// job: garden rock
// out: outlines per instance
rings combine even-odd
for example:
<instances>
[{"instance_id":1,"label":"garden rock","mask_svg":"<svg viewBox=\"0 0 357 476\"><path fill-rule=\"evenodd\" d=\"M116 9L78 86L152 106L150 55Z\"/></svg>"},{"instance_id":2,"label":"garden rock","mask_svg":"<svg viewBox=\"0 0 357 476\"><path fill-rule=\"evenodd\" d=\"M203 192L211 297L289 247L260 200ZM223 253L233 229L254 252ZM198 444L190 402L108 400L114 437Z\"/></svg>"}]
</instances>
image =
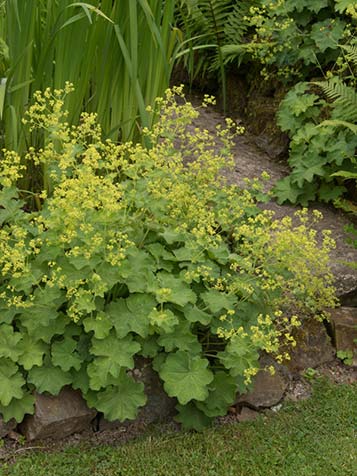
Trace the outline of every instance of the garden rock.
<instances>
[{"instance_id":1,"label":"garden rock","mask_svg":"<svg viewBox=\"0 0 357 476\"><path fill-rule=\"evenodd\" d=\"M10 421L5 423L2 417L0 415L0 438L2 438L8 435L9 433L10 432L16 428L17 424L15 420L16 419L11 419Z\"/></svg>"},{"instance_id":2,"label":"garden rock","mask_svg":"<svg viewBox=\"0 0 357 476\"><path fill-rule=\"evenodd\" d=\"M357 367L357 308L351 307L340 307L330 311L333 337L333 339L337 352L342 351L347 351L349 350L353 352L353 365Z\"/></svg>"},{"instance_id":3,"label":"garden rock","mask_svg":"<svg viewBox=\"0 0 357 476\"><path fill-rule=\"evenodd\" d=\"M69 435L91 428L91 422L97 413L93 410L88 408L80 392L65 386L61 391L58 396L53 396L45 394L36 394L35 407L35 414L25 418L20 427L22 434L30 441L36 439L42 439L46 438L61 439Z\"/></svg>"},{"instance_id":4,"label":"garden rock","mask_svg":"<svg viewBox=\"0 0 357 476\"><path fill-rule=\"evenodd\" d=\"M240 413L237 414L236 419L240 422L250 421L255 420L259 415L260 417L260 413L248 407L244 407L246 406L242 407Z\"/></svg>"},{"instance_id":5,"label":"garden rock","mask_svg":"<svg viewBox=\"0 0 357 476\"><path fill-rule=\"evenodd\" d=\"M325 363L331 362L334 358L335 352L323 323L315 320L313 319L304 320L302 326L295 331L294 335L297 346L289 351L291 358L289 362L284 365L293 373L296 374L308 368L314 368Z\"/></svg>"},{"instance_id":6,"label":"garden rock","mask_svg":"<svg viewBox=\"0 0 357 476\"><path fill-rule=\"evenodd\" d=\"M139 410L137 418L133 421L128 420L124 422L117 421L109 422L102 416L99 421L99 431L123 428L123 431L132 425L139 426L145 426L150 424L164 421L175 414L175 406L177 403L176 399L169 397L164 390L158 375L152 368L150 359L142 358L136 358L135 369L130 372L136 381L144 383L145 393L147 397L147 404Z\"/></svg>"},{"instance_id":7,"label":"garden rock","mask_svg":"<svg viewBox=\"0 0 357 476\"><path fill-rule=\"evenodd\" d=\"M246 404L255 408L264 408L273 406L279 403L282 399L288 386L288 382L287 378L283 376L275 365L276 371L273 376L268 370L260 370L254 379L253 384L253 390L250 392L239 397L236 403Z\"/></svg>"}]
</instances>

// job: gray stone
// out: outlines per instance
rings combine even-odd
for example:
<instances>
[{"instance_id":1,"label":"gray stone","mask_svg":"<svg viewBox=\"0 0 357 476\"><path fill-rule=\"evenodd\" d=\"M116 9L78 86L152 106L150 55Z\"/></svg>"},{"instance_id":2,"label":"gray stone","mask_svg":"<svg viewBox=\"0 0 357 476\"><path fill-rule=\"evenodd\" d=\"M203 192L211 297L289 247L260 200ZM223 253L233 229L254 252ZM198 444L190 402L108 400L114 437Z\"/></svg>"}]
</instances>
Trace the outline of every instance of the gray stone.
<instances>
[{"instance_id":1,"label":"gray stone","mask_svg":"<svg viewBox=\"0 0 357 476\"><path fill-rule=\"evenodd\" d=\"M88 408L80 392L65 386L61 391L58 396L53 396L45 394L36 394L35 407L35 411L34 415L26 416L20 427L21 433L30 441L36 439L42 439L46 438L61 439L69 435L86 430L91 428L91 422L97 413L93 410Z\"/></svg>"},{"instance_id":2,"label":"gray stone","mask_svg":"<svg viewBox=\"0 0 357 476\"><path fill-rule=\"evenodd\" d=\"M293 373L296 374L308 368L314 368L326 363L331 362L334 358L335 352L323 323L313 319L304 320L302 326L295 331L294 336L297 344L296 347L289 351L291 360L284 365Z\"/></svg>"},{"instance_id":3,"label":"gray stone","mask_svg":"<svg viewBox=\"0 0 357 476\"><path fill-rule=\"evenodd\" d=\"M262 368L255 377L253 383L253 389L249 393L239 396L237 403L246 404L255 408L264 408L273 406L279 403L283 398L288 385L288 378L283 376L277 365L274 365L276 370L274 376L267 370L263 369L268 359L264 357L261 361Z\"/></svg>"},{"instance_id":4,"label":"gray stone","mask_svg":"<svg viewBox=\"0 0 357 476\"><path fill-rule=\"evenodd\" d=\"M150 359L141 358L136 358L135 368L130 372L136 381L144 383L144 387L147 398L147 404L139 410L137 418L133 421L128 420L124 422L114 421L109 423L103 416L99 422L99 431L111 429L122 429L123 431L132 425L143 427L149 424L167 420L171 416L175 415L175 406L177 403L176 399L170 398L165 392L158 375L152 368Z\"/></svg>"},{"instance_id":5,"label":"gray stone","mask_svg":"<svg viewBox=\"0 0 357 476\"><path fill-rule=\"evenodd\" d=\"M5 422L1 416L0 417L0 438L2 438L8 435L8 433L16 428L17 424L15 420L16 419L12 419L8 422Z\"/></svg>"},{"instance_id":6,"label":"gray stone","mask_svg":"<svg viewBox=\"0 0 357 476\"><path fill-rule=\"evenodd\" d=\"M248 407L242 407L240 412L237 414L236 418L239 422L250 421L254 420L261 415L260 414L260 413Z\"/></svg>"},{"instance_id":7,"label":"gray stone","mask_svg":"<svg viewBox=\"0 0 357 476\"><path fill-rule=\"evenodd\" d=\"M351 307L340 307L330 311L332 328L334 345L335 345L337 351L347 351L349 350L353 352L353 365L357 366L357 308Z\"/></svg>"}]
</instances>

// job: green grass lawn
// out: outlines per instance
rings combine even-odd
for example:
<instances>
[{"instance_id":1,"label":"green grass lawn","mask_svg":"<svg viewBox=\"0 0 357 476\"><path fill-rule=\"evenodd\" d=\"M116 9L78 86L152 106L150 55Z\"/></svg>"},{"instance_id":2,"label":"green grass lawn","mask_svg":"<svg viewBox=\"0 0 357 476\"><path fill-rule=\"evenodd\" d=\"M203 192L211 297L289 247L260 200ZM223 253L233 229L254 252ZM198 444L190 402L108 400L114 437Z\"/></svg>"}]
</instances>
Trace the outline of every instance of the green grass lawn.
<instances>
[{"instance_id":1,"label":"green grass lawn","mask_svg":"<svg viewBox=\"0 0 357 476\"><path fill-rule=\"evenodd\" d=\"M5 463L0 470L1 476L160 476L321 476L357 476L357 384L337 386L320 379L315 382L313 398L303 402L286 404L279 413L263 416L255 421L212 428L200 434L188 433L172 433L161 436L146 436L138 440L116 447L104 446L92 448L87 445L72 447L56 453L33 452L21 457L13 464Z\"/></svg>"}]
</instances>

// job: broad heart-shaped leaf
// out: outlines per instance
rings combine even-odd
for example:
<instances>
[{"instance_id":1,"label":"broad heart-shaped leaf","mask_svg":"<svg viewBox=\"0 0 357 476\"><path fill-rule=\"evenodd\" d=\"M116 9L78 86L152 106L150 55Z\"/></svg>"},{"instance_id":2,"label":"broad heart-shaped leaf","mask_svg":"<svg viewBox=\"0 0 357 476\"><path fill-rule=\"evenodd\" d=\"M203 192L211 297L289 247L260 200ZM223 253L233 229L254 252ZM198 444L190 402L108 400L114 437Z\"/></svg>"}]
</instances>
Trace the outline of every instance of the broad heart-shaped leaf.
<instances>
[{"instance_id":1,"label":"broad heart-shaped leaf","mask_svg":"<svg viewBox=\"0 0 357 476\"><path fill-rule=\"evenodd\" d=\"M222 416L226 415L228 407L235 401L237 390L237 379L224 371L218 371L215 375L213 380L209 387L209 395L205 401L196 403L197 407L207 415L207 416L212 417Z\"/></svg>"},{"instance_id":2,"label":"broad heart-shaped leaf","mask_svg":"<svg viewBox=\"0 0 357 476\"><path fill-rule=\"evenodd\" d=\"M335 10L341 13L345 11L347 8L351 6L351 0L336 0L335 2L336 4L334 8L335 8Z\"/></svg>"},{"instance_id":3,"label":"broad heart-shaped leaf","mask_svg":"<svg viewBox=\"0 0 357 476\"><path fill-rule=\"evenodd\" d=\"M177 242L184 242L186 241L186 237L185 233L181 232L176 232L168 229L158 235L161 237L170 245Z\"/></svg>"},{"instance_id":4,"label":"broad heart-shaped leaf","mask_svg":"<svg viewBox=\"0 0 357 476\"><path fill-rule=\"evenodd\" d=\"M182 322L176 326L172 332L159 337L157 341L159 345L163 346L166 352L170 352L176 349L190 352L190 354L199 354L202 350L202 346L198 341L196 336L191 332L191 326L189 322Z\"/></svg>"},{"instance_id":5,"label":"broad heart-shaped leaf","mask_svg":"<svg viewBox=\"0 0 357 476\"><path fill-rule=\"evenodd\" d=\"M225 265L228 261L230 256L230 252L228 248L227 244L222 244L216 247L212 247L208 248L207 253L208 251L208 256L213 259L219 263Z\"/></svg>"},{"instance_id":6,"label":"broad heart-shaped leaf","mask_svg":"<svg viewBox=\"0 0 357 476\"><path fill-rule=\"evenodd\" d=\"M13 362L17 362L18 359L21 354L21 350L18 348L18 344L21 339L21 333L14 331L12 326L7 324L0 324L0 357L8 358L12 360Z\"/></svg>"},{"instance_id":7,"label":"broad heart-shaped leaf","mask_svg":"<svg viewBox=\"0 0 357 476\"><path fill-rule=\"evenodd\" d=\"M230 374L234 377L243 375L245 370L249 368L258 368L259 366L258 360L259 354L257 350L251 342L249 336L244 336L237 334L231 338L223 352L219 352L217 355L219 359L230 372Z\"/></svg>"},{"instance_id":8,"label":"broad heart-shaped leaf","mask_svg":"<svg viewBox=\"0 0 357 476\"><path fill-rule=\"evenodd\" d=\"M282 204L287 201L292 203L296 203L298 198L301 193L301 191L296 185L292 183L290 177L286 177L278 181L273 189L273 192L276 197L279 204Z\"/></svg>"},{"instance_id":9,"label":"broad heart-shaped leaf","mask_svg":"<svg viewBox=\"0 0 357 476\"><path fill-rule=\"evenodd\" d=\"M178 318L171 310L167 309L159 310L155 308L151 312L148 317L151 325L157 333L171 333L179 322Z\"/></svg>"},{"instance_id":10,"label":"broad heart-shaped leaf","mask_svg":"<svg viewBox=\"0 0 357 476\"><path fill-rule=\"evenodd\" d=\"M212 317L212 315L201 310L197 307L189 304L184 307L183 312L185 317L190 323L199 322L204 325L208 325L211 321Z\"/></svg>"},{"instance_id":11,"label":"broad heart-shaped leaf","mask_svg":"<svg viewBox=\"0 0 357 476\"><path fill-rule=\"evenodd\" d=\"M330 48L335 49L343 36L344 30L346 25L345 22L337 18L336 17L332 23L330 18L323 21L314 23L311 29L310 37L315 43L319 50L321 50L317 52L323 52Z\"/></svg>"},{"instance_id":12,"label":"broad heart-shaped leaf","mask_svg":"<svg viewBox=\"0 0 357 476\"><path fill-rule=\"evenodd\" d=\"M7 407L13 398L21 399L24 393L22 388L25 383L24 379L19 371L18 367L15 363L10 360L5 358L0 358L0 404Z\"/></svg>"},{"instance_id":13,"label":"broad heart-shaped leaf","mask_svg":"<svg viewBox=\"0 0 357 476\"><path fill-rule=\"evenodd\" d=\"M63 335L67 326L72 322L69 319L64 313L60 312L56 313L55 317L48 326L40 326L36 327L36 332L29 334L35 338L40 339L46 343L49 344L52 340L55 335Z\"/></svg>"},{"instance_id":14,"label":"broad heart-shaped leaf","mask_svg":"<svg viewBox=\"0 0 357 476\"><path fill-rule=\"evenodd\" d=\"M138 408L145 405L147 398L144 392L144 384L136 382L122 370L117 380L116 386L110 386L102 392L97 393L95 400L90 402L95 404L95 408L103 413L106 419L110 421L118 420L123 421L127 419L133 420L137 417Z\"/></svg>"},{"instance_id":15,"label":"broad heart-shaped leaf","mask_svg":"<svg viewBox=\"0 0 357 476\"><path fill-rule=\"evenodd\" d=\"M18 423L22 423L23 419L26 414L34 414L34 407L35 399L32 394L25 394L21 399L13 398L9 404L10 405L4 406L0 405L0 414L2 415L5 422L10 421L13 417Z\"/></svg>"},{"instance_id":16,"label":"broad heart-shaped leaf","mask_svg":"<svg viewBox=\"0 0 357 476\"><path fill-rule=\"evenodd\" d=\"M156 291L156 298L158 302L170 302L178 305L182 307L189 303L196 304L197 297L188 284L184 282L180 279L164 271L157 274L157 279L160 287ZM162 294L161 289L170 290L166 293Z\"/></svg>"},{"instance_id":17,"label":"broad heart-shaped leaf","mask_svg":"<svg viewBox=\"0 0 357 476\"><path fill-rule=\"evenodd\" d=\"M65 372L58 367L54 366L46 359L44 365L40 367L35 366L29 371L27 380L35 386L37 392L41 393L48 392L53 395L58 395L60 391L64 386L72 383L72 377L69 372Z\"/></svg>"},{"instance_id":18,"label":"broad heart-shaped leaf","mask_svg":"<svg viewBox=\"0 0 357 476\"><path fill-rule=\"evenodd\" d=\"M108 386L108 382L111 376L109 372L110 372L111 368L111 363L107 358L98 357L100 358L95 358L92 362L88 364L87 369L89 380L89 388L92 390L99 390ZM116 367L118 373L120 371L120 367Z\"/></svg>"},{"instance_id":19,"label":"broad heart-shaped leaf","mask_svg":"<svg viewBox=\"0 0 357 476\"><path fill-rule=\"evenodd\" d=\"M203 301L213 313L219 312L223 309L229 310L233 308L237 303L237 299L234 295L230 295L220 291L213 289L209 289L211 290L201 293L201 297Z\"/></svg>"},{"instance_id":20,"label":"broad heart-shaped leaf","mask_svg":"<svg viewBox=\"0 0 357 476\"><path fill-rule=\"evenodd\" d=\"M125 260L124 259L121 265L121 275L123 280L131 293L143 293L149 291L154 287L155 281L153 272L156 270L154 259L149 254L142 250L135 249L130 251L129 254Z\"/></svg>"},{"instance_id":21,"label":"broad heart-shaped leaf","mask_svg":"<svg viewBox=\"0 0 357 476\"><path fill-rule=\"evenodd\" d=\"M132 294L126 299L119 299L110 303L105 311L115 327L116 332L119 338L125 337L130 332L134 332L142 337L146 337L149 332L149 320L148 316L155 306L156 302L154 298L147 294Z\"/></svg>"},{"instance_id":22,"label":"broad heart-shaped leaf","mask_svg":"<svg viewBox=\"0 0 357 476\"><path fill-rule=\"evenodd\" d=\"M196 406L194 402L191 402L186 405L182 405L178 404L175 408L180 412L173 418L177 421L182 424L182 428L189 430L194 430L199 432L203 430L212 424L212 419L209 417L199 409Z\"/></svg>"},{"instance_id":23,"label":"broad heart-shaped leaf","mask_svg":"<svg viewBox=\"0 0 357 476\"><path fill-rule=\"evenodd\" d=\"M81 390L82 394L83 394L87 393L90 387L89 380L87 365L86 363L82 363L82 364L81 368L77 371L73 369L71 371L72 381L72 385L73 389L77 389Z\"/></svg>"},{"instance_id":24,"label":"broad heart-shaped leaf","mask_svg":"<svg viewBox=\"0 0 357 476\"><path fill-rule=\"evenodd\" d=\"M98 339L102 339L106 338L109 334L111 329L113 328L113 324L110 318L103 312L99 312L95 317L89 317L83 320L83 324L86 332L88 333L92 331L94 332L94 336Z\"/></svg>"},{"instance_id":25,"label":"broad heart-shaped leaf","mask_svg":"<svg viewBox=\"0 0 357 476\"><path fill-rule=\"evenodd\" d=\"M141 349L140 354L144 357L152 358L156 356L161 349L162 348L158 345L156 336L151 336L147 338L136 337L135 340L141 345Z\"/></svg>"},{"instance_id":26,"label":"broad heart-shaped leaf","mask_svg":"<svg viewBox=\"0 0 357 476\"><path fill-rule=\"evenodd\" d=\"M162 365L159 373L161 378L164 382L164 388L168 395L172 397L177 397L180 404L184 405L194 399L200 401L205 400L208 395L208 386L212 381L214 377L212 372L207 369L209 363L207 359L204 359L198 356L192 356L187 352L179 351L169 355L166 360Z\"/></svg>"},{"instance_id":27,"label":"broad heart-shaped leaf","mask_svg":"<svg viewBox=\"0 0 357 476\"><path fill-rule=\"evenodd\" d=\"M46 328L52 327L52 323L58 318L59 314L56 309L49 307L43 307L39 305L35 305L23 311L19 317L21 324L26 328L29 335L33 337L39 337L38 331L42 328Z\"/></svg>"},{"instance_id":28,"label":"broad heart-shaped leaf","mask_svg":"<svg viewBox=\"0 0 357 476\"><path fill-rule=\"evenodd\" d=\"M23 334L22 339L18 345L18 348L21 353L18 359L18 363L23 366L25 370L30 370L34 366L42 366L43 357L49 349L49 346L40 340L32 337L27 334Z\"/></svg>"},{"instance_id":29,"label":"broad heart-shaped leaf","mask_svg":"<svg viewBox=\"0 0 357 476\"><path fill-rule=\"evenodd\" d=\"M52 363L56 366L60 367L63 371L68 372L72 368L78 371L81 366L81 360L76 349L77 347L77 341L70 337L68 337L58 341L53 342L51 349Z\"/></svg>"},{"instance_id":30,"label":"broad heart-shaped leaf","mask_svg":"<svg viewBox=\"0 0 357 476\"><path fill-rule=\"evenodd\" d=\"M133 355L137 353L140 349L140 344L132 340L131 335L123 339L118 339L114 332L112 331L109 337L103 340L92 338L92 346L90 350L91 354L98 357L88 366L88 372L90 379L90 387L95 390L97 390L107 385L108 376L118 377L122 368L133 368L134 364Z\"/></svg>"}]
</instances>

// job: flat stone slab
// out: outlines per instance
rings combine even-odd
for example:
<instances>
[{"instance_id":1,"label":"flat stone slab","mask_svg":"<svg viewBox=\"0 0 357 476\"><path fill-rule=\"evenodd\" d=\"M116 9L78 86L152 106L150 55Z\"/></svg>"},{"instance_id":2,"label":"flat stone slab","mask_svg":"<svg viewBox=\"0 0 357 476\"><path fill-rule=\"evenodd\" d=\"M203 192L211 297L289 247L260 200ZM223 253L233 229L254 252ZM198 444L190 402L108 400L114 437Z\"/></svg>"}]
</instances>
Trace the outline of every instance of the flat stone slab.
<instances>
[{"instance_id":1,"label":"flat stone slab","mask_svg":"<svg viewBox=\"0 0 357 476\"><path fill-rule=\"evenodd\" d=\"M337 351L347 351L349 350L353 352L353 365L357 367L357 308L353 307L340 307L330 311L333 336L335 345Z\"/></svg>"},{"instance_id":2,"label":"flat stone slab","mask_svg":"<svg viewBox=\"0 0 357 476\"><path fill-rule=\"evenodd\" d=\"M283 398L288 385L288 382L278 371L272 376L268 370L260 370L253 380L253 390L248 393L239 396L236 402L238 404L248 405L254 408L267 408L278 404Z\"/></svg>"},{"instance_id":3,"label":"flat stone slab","mask_svg":"<svg viewBox=\"0 0 357 476\"><path fill-rule=\"evenodd\" d=\"M97 412L88 408L85 401L82 397L80 391L66 387L61 390L58 396L54 396L45 394L36 394L35 407L35 411L34 415L28 415L20 425L20 429L28 441L47 438L62 439L74 433L78 433L85 430L91 429L91 423Z\"/></svg>"},{"instance_id":4,"label":"flat stone slab","mask_svg":"<svg viewBox=\"0 0 357 476\"><path fill-rule=\"evenodd\" d=\"M294 337L296 341L296 347L289 349L289 352L291 359L284 364L294 375L308 368L315 368L323 364L333 361L335 357L335 350L327 333L327 331L323 323L313 319L310 319L303 321L302 326L296 329L294 333Z\"/></svg>"}]
</instances>

